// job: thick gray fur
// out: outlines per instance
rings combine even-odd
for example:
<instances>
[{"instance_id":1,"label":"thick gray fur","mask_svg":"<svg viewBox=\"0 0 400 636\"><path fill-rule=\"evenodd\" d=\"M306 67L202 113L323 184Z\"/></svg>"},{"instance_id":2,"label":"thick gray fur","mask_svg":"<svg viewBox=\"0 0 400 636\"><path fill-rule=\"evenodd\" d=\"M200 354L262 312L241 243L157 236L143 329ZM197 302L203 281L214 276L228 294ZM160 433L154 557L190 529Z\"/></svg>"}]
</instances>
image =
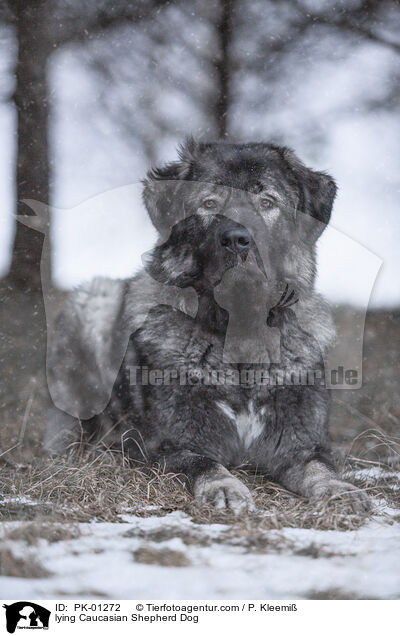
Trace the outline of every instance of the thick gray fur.
<instances>
[{"instance_id":1,"label":"thick gray fur","mask_svg":"<svg viewBox=\"0 0 400 636\"><path fill-rule=\"evenodd\" d=\"M316 241L329 221L336 188L330 176L306 168L290 150L269 144L203 144L190 140L182 147L179 161L150 172L144 184L144 202L160 237L159 243L145 259L145 269L129 281L99 280L74 292L61 316L48 363L49 382L55 404L50 420L48 446L53 449L62 410L62 426L73 431L75 418L89 421L86 427L108 441L118 443L134 461L162 465L165 470L185 473L198 501L236 510L253 507L251 496L245 486L228 472L229 467L241 464L265 473L290 490L308 497L349 495L358 509L367 506L365 496L336 475L328 432L330 392L324 387L324 357L334 335L329 308L314 290ZM182 368L205 375L218 368L225 372L262 369L267 375L277 371L318 371L318 381L306 385L265 386L211 385L201 382L182 385L179 380L153 385L132 379L132 369L144 367L158 371ZM227 246L220 237L242 235L250 238L241 252ZM254 327L265 334L265 360L257 358L259 346ZM272 352L272 333L278 334L279 359ZM231 355L241 348L246 327L249 335L237 361ZM246 292L246 302L238 302L240 288ZM230 360L223 355L229 339Z\"/></svg>"}]
</instances>

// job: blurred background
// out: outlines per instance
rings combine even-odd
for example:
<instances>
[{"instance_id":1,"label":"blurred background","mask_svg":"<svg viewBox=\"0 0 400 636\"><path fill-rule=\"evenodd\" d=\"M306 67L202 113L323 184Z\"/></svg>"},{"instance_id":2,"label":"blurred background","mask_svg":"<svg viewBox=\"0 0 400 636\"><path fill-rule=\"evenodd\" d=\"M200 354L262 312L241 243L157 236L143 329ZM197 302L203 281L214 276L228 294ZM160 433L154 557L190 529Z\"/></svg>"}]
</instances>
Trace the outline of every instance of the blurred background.
<instances>
[{"instance_id":1,"label":"blurred background","mask_svg":"<svg viewBox=\"0 0 400 636\"><path fill-rule=\"evenodd\" d=\"M16 447L26 436L27 420L41 413L41 397L44 393L45 322L41 292L40 265L44 235L15 221L15 214L33 215L24 198L53 205L46 232L51 258L51 280L60 303L68 289L98 274L126 278L138 267L141 255L156 239L140 200L140 180L150 166L177 158L176 147L188 133L205 140L268 141L290 146L307 165L334 175L340 189L331 224L320 242L318 287L331 301L340 332L351 334L355 322L364 327L365 312L369 304L364 342L364 389L340 392L333 417L335 434L345 443L366 427L384 427L386 432L399 433L400 413L398 382L400 221L397 204L400 182L400 63L400 10L398 0L114 0L0 0L0 319L0 348L3 382L0 404ZM3 443L8 450L11 435L4 433Z\"/></svg>"}]
</instances>

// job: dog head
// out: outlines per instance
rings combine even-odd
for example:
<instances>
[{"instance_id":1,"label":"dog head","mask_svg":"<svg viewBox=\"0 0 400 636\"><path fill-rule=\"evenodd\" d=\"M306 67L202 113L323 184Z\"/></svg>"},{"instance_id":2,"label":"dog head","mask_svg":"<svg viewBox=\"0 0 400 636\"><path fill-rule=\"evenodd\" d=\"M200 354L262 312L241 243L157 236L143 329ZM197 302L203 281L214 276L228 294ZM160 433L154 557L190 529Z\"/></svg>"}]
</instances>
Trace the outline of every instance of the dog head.
<instances>
[{"instance_id":1,"label":"dog head","mask_svg":"<svg viewBox=\"0 0 400 636\"><path fill-rule=\"evenodd\" d=\"M198 143L191 139L180 149L180 160L150 171L144 183L144 201L153 223L162 237L168 236L176 223L193 215L206 218L209 214L224 216L244 227L254 238L269 280L296 287L299 291L312 287L315 275L315 243L329 221L336 190L335 182L327 174L309 169L289 149L265 143L229 144L224 142L212 143Z\"/></svg>"}]
</instances>

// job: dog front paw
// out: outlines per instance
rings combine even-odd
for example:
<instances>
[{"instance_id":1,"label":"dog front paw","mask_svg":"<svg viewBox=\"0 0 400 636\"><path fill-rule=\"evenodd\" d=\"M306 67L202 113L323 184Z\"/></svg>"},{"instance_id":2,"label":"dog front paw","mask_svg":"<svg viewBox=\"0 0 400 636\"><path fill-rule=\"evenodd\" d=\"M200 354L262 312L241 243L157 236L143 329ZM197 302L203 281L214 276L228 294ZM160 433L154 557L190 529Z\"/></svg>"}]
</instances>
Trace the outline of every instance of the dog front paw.
<instances>
[{"instance_id":1,"label":"dog front paw","mask_svg":"<svg viewBox=\"0 0 400 636\"><path fill-rule=\"evenodd\" d=\"M224 510L228 509L235 514L247 511L254 511L255 507L251 493L245 485L225 468L221 466L216 469L201 476L195 481L194 491L194 495L198 504L202 506L212 506L217 509Z\"/></svg>"},{"instance_id":2,"label":"dog front paw","mask_svg":"<svg viewBox=\"0 0 400 636\"><path fill-rule=\"evenodd\" d=\"M312 488L310 495L310 499L320 499L325 497L329 497L336 500L342 500L350 504L353 511L357 513L367 512L371 507L371 503L370 499L366 493L350 483L339 479L326 479L315 483Z\"/></svg>"}]
</instances>

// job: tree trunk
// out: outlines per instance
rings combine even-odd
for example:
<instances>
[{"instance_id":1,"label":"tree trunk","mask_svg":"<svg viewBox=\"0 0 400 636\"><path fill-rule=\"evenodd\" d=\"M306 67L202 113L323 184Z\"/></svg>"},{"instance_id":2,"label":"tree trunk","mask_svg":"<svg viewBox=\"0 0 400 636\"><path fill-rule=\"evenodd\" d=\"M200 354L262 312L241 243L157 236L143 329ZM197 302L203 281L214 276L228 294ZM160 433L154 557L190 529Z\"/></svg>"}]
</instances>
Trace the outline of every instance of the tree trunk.
<instances>
[{"instance_id":1,"label":"tree trunk","mask_svg":"<svg viewBox=\"0 0 400 636\"><path fill-rule=\"evenodd\" d=\"M221 0L220 5L220 12L219 19L217 23L217 38L219 54L215 64L217 88L217 96L215 108L218 135L220 139L226 138L228 134L228 124L229 126L228 114L229 106L231 102L230 85L232 71L231 66L230 52L232 36L234 0Z\"/></svg>"},{"instance_id":2,"label":"tree trunk","mask_svg":"<svg viewBox=\"0 0 400 636\"><path fill-rule=\"evenodd\" d=\"M48 58L51 52L51 44L47 35L46 21L50 18L46 11L46 0L11 0L10 5L14 13L18 51L16 70L16 84L14 99L17 112L17 131L16 188L17 213L29 215L34 214L22 201L26 198L33 199L48 203L50 171L48 149L48 113L49 109L46 72ZM44 235L17 222L10 272L7 279L14 287L27 291L36 291L40 289L40 262Z\"/></svg>"}]
</instances>

